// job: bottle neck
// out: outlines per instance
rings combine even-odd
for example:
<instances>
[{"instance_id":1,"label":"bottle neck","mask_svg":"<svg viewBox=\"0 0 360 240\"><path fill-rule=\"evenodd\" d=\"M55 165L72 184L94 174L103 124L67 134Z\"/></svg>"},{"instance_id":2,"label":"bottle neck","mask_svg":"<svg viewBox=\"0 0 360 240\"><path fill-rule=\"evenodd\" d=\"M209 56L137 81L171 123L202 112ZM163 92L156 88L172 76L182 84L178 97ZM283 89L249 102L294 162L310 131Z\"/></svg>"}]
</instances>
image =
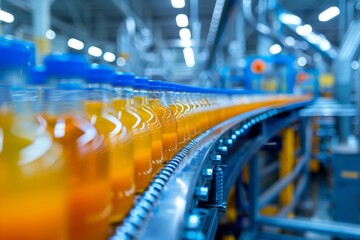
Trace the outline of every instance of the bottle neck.
<instances>
[{"instance_id":1,"label":"bottle neck","mask_svg":"<svg viewBox=\"0 0 360 240\"><path fill-rule=\"evenodd\" d=\"M77 77L55 76L57 77L50 77L48 80L48 85L50 86L54 86L60 89L80 89L85 88L87 84L83 78Z\"/></svg>"},{"instance_id":2,"label":"bottle neck","mask_svg":"<svg viewBox=\"0 0 360 240\"><path fill-rule=\"evenodd\" d=\"M3 111L9 111L11 107L11 92L10 87L6 85L1 85L0 83L0 110Z\"/></svg>"},{"instance_id":3,"label":"bottle neck","mask_svg":"<svg viewBox=\"0 0 360 240\"><path fill-rule=\"evenodd\" d=\"M130 87L115 87L113 88L114 98L117 99L122 99L126 100L126 104L128 105L132 105L133 103L133 89Z\"/></svg>"},{"instance_id":4,"label":"bottle neck","mask_svg":"<svg viewBox=\"0 0 360 240\"><path fill-rule=\"evenodd\" d=\"M79 89L69 89L65 90L61 89L47 89L44 93L44 100L43 104L42 109L45 113L52 115L73 114L84 114L84 108L82 100L82 95L83 97L86 91Z\"/></svg>"},{"instance_id":5,"label":"bottle neck","mask_svg":"<svg viewBox=\"0 0 360 240\"><path fill-rule=\"evenodd\" d=\"M152 91L148 91L148 99L151 100L159 100L161 97L162 93L160 91L156 90L150 90Z\"/></svg>"}]
</instances>

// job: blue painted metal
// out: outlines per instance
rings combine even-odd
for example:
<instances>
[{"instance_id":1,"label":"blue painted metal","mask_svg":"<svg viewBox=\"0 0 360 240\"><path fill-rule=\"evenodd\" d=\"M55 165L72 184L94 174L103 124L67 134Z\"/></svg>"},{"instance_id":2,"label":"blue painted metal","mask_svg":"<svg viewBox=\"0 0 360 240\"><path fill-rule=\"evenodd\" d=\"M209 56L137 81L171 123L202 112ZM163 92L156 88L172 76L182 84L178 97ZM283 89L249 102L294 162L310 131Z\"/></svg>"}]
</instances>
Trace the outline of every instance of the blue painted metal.
<instances>
[{"instance_id":1,"label":"blue painted metal","mask_svg":"<svg viewBox=\"0 0 360 240\"><path fill-rule=\"evenodd\" d=\"M308 177L306 173L303 173L297 183L295 189L293 200L290 204L286 206L281 209L277 216L284 217L288 216L288 214L292 212L298 204L308 184ZM306 169L303 169L303 171L306 171Z\"/></svg>"},{"instance_id":2,"label":"blue painted metal","mask_svg":"<svg viewBox=\"0 0 360 240\"><path fill-rule=\"evenodd\" d=\"M288 219L290 218L273 217L269 217L259 216L256 221L260 224L270 226L279 227L283 229L289 229L297 231L307 232L308 231L313 232L317 232L332 236L348 238L356 239L360 239L360 234L359 225L342 223L338 222L331 221L315 220L298 218Z\"/></svg>"},{"instance_id":3,"label":"blue painted metal","mask_svg":"<svg viewBox=\"0 0 360 240\"><path fill-rule=\"evenodd\" d=\"M289 174L283 178L279 180L274 184L259 197L259 200L258 209L260 209L268 204L277 197L280 192L289 184L294 181L296 177L300 174L301 170L306 166L307 166L308 158L306 157L301 157L293 171Z\"/></svg>"},{"instance_id":4,"label":"blue painted metal","mask_svg":"<svg viewBox=\"0 0 360 240\"><path fill-rule=\"evenodd\" d=\"M273 64L280 65L284 66L286 70L285 77L285 93L293 93L296 76L297 72L294 67L295 57L291 55L282 55L264 56L260 56L254 55L246 58L246 65L244 69L244 86L246 89L257 90L262 90L260 89L254 89L252 82L255 81L260 81L264 78L264 74L262 73L257 74L252 72L251 68L251 64L255 59L259 59L263 61L268 64ZM281 88L281 83L278 83L278 87L277 92L279 93L283 92Z\"/></svg>"},{"instance_id":5,"label":"blue painted metal","mask_svg":"<svg viewBox=\"0 0 360 240\"><path fill-rule=\"evenodd\" d=\"M333 181L332 204L333 206L332 210L333 216L335 220L344 222L360 224L360 203L359 205L360 197L360 153L340 153L334 152L331 160L331 167L333 171L332 177Z\"/></svg>"},{"instance_id":6,"label":"blue painted metal","mask_svg":"<svg viewBox=\"0 0 360 240\"><path fill-rule=\"evenodd\" d=\"M304 238L303 237L291 236L282 234L272 233L260 233L256 235L256 239L259 240L292 240L304 240Z\"/></svg>"}]
</instances>

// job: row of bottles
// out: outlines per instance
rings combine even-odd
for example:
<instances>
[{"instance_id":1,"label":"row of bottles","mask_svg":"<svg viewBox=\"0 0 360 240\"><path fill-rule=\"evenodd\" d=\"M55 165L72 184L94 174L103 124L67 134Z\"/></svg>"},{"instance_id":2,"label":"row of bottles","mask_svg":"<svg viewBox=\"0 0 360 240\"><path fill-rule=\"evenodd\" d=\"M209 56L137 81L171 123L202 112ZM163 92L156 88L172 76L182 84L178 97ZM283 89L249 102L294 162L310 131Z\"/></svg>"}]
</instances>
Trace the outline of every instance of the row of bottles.
<instances>
[{"instance_id":1,"label":"row of bottles","mask_svg":"<svg viewBox=\"0 0 360 240\"><path fill-rule=\"evenodd\" d=\"M34 46L29 43L0 38L0 239L15 240L19 239L40 240L56 239L95 240L104 239L108 236L110 223L120 223L133 204L135 195L144 191L153 177L170 159L192 139L219 123L244 112L261 107L271 107L302 99L286 96L245 95L238 91L229 91L214 89L205 89L173 84L135 76L129 73L120 73L108 66L88 64L83 56L71 54L52 54L45 58L42 67L34 67Z\"/></svg>"}]
</instances>

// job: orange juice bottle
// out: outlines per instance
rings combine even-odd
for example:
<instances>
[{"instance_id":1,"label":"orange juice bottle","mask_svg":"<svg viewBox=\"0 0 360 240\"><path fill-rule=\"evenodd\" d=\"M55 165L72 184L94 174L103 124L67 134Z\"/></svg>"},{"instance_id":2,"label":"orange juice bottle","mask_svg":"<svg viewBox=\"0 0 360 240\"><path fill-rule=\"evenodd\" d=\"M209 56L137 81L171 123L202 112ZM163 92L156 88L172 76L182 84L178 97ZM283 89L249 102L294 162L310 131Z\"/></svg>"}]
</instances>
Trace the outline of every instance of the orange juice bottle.
<instances>
[{"instance_id":1,"label":"orange juice bottle","mask_svg":"<svg viewBox=\"0 0 360 240\"><path fill-rule=\"evenodd\" d=\"M86 118L84 111L84 106L81 98L85 92L82 87L86 84L85 80L88 65L84 57L78 55L66 54L49 55L45 60L46 72L50 82L57 84L56 88L48 88L44 93L44 111L43 115L48 125L48 129L58 143L62 145L64 158L68 169L68 174L67 181L69 238L78 240L87 239L106 239L108 232L108 226L111 209L111 193L109 173L109 146L105 136L100 134L97 130Z\"/></svg>"},{"instance_id":2,"label":"orange juice bottle","mask_svg":"<svg viewBox=\"0 0 360 240\"><path fill-rule=\"evenodd\" d=\"M172 95L173 95L173 99L176 105L180 107L181 113L180 113L184 119L184 131L186 143L188 143L192 138L192 131L194 126L193 125L191 121L191 112L190 114L191 109L190 105L186 100L183 95L181 91L180 93L180 88L175 84L170 84L170 90L173 90Z\"/></svg>"},{"instance_id":3,"label":"orange juice bottle","mask_svg":"<svg viewBox=\"0 0 360 240\"><path fill-rule=\"evenodd\" d=\"M141 117L136 107L134 107L133 92L132 87L134 83L134 75L123 73L118 73L114 75L112 83L113 89L114 87L112 102L118 118L131 132L133 140L134 154L135 182L136 192L143 192L150 182L152 174L152 159L151 138L151 134L147 124Z\"/></svg>"},{"instance_id":4,"label":"orange juice bottle","mask_svg":"<svg viewBox=\"0 0 360 240\"><path fill-rule=\"evenodd\" d=\"M35 54L34 45L27 42L0 37L0 147L0 239L20 240L25 239L34 240L67 239L66 220L66 200L65 191L66 187L64 183L66 172L62 155L62 148L54 142L52 137L46 130L46 124L41 120L36 119L35 107L37 95L27 95L31 93L22 87L25 82L25 75L34 64Z\"/></svg>"},{"instance_id":5,"label":"orange juice bottle","mask_svg":"<svg viewBox=\"0 0 360 240\"><path fill-rule=\"evenodd\" d=\"M161 103L165 106L169 107L169 108L174 115L176 119L177 125L177 142L178 150L182 149L188 142L189 140L185 130L186 130L186 119L184 113L184 106L175 100L175 96L174 91L175 89L173 85L169 83L163 82L162 84L164 96L161 99Z\"/></svg>"},{"instance_id":6,"label":"orange juice bottle","mask_svg":"<svg viewBox=\"0 0 360 240\"><path fill-rule=\"evenodd\" d=\"M171 110L168 103L167 98L165 91L161 91L160 99L152 99L151 104L153 108L161 123L163 132L163 143L164 159L164 163L170 160L174 157L178 150L177 140L178 140L177 133L178 135L177 128L177 120L174 114Z\"/></svg>"},{"instance_id":7,"label":"orange juice bottle","mask_svg":"<svg viewBox=\"0 0 360 240\"><path fill-rule=\"evenodd\" d=\"M67 239L66 216L66 197L65 193L66 187L64 181L66 177L65 172L65 166L63 161L61 148L46 131L46 125L44 120L37 121L27 113L28 109L16 107L23 114L17 114L10 110L9 103L5 101L6 98L10 99L10 91L5 90L3 85L0 89L0 140L1 144L0 159L0 239L9 239L18 240L25 239L36 240Z\"/></svg>"},{"instance_id":8,"label":"orange juice bottle","mask_svg":"<svg viewBox=\"0 0 360 240\"><path fill-rule=\"evenodd\" d=\"M117 117L111 102L111 91L109 88L109 83L113 77L114 71L111 67L100 65L93 65L88 72L86 92L84 94L84 105L88 118L98 131L106 137L109 142L110 173L112 196L112 209L110 221L119 223L131 208L133 204L135 191L134 172L133 145L131 133L120 121Z\"/></svg>"},{"instance_id":9,"label":"orange juice bottle","mask_svg":"<svg viewBox=\"0 0 360 240\"><path fill-rule=\"evenodd\" d=\"M182 96L181 101L186 103L186 104L188 107L187 116L189 129L190 139L194 139L196 136L198 131L197 127L198 128L196 112L196 106L195 104L189 96L188 90L185 91L181 93Z\"/></svg>"},{"instance_id":10,"label":"orange juice bottle","mask_svg":"<svg viewBox=\"0 0 360 240\"><path fill-rule=\"evenodd\" d=\"M161 169L163 162L163 140L162 127L161 123L156 114L154 109L151 106L148 99L148 93L146 89L148 88L148 80L145 78L136 77L133 87L133 97L135 105L137 109L142 120L146 121L150 131L151 135L152 162L153 170L153 174L155 174Z\"/></svg>"}]
</instances>

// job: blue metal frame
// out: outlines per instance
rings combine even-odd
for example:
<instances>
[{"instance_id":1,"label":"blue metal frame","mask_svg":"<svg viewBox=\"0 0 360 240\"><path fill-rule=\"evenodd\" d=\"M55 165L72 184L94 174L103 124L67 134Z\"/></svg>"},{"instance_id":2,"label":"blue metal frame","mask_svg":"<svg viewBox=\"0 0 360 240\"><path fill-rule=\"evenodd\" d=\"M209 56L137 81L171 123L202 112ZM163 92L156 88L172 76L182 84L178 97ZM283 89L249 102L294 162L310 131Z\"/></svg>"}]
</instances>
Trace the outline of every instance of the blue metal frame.
<instances>
[{"instance_id":1,"label":"blue metal frame","mask_svg":"<svg viewBox=\"0 0 360 240\"><path fill-rule=\"evenodd\" d=\"M294 65L295 57L291 55L283 55L265 56L261 56L255 55L247 58L246 59L246 66L244 69L244 84L245 88L250 90L253 89L252 86L252 81L254 80L259 81L263 77L263 73L257 74L252 72L251 69L251 63L256 59L260 59L264 61L265 63L278 64L284 65L286 68L286 74L285 78L286 88L285 93L293 93L296 75L296 71L294 67ZM277 92L281 92L279 88Z\"/></svg>"}]
</instances>

